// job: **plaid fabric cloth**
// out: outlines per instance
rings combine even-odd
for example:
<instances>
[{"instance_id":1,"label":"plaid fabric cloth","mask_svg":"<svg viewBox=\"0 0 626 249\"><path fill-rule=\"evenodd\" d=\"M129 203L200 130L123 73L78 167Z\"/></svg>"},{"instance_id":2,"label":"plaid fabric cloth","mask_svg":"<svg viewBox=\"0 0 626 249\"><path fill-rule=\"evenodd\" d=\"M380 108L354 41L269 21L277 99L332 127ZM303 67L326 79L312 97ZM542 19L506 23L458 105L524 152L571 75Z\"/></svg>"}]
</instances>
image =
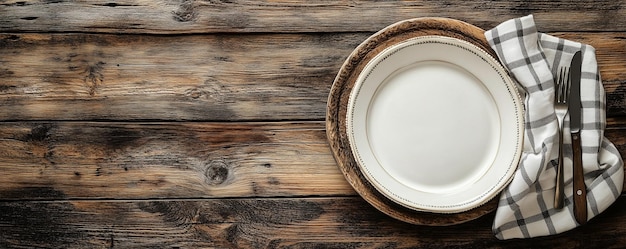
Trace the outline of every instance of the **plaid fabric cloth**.
<instances>
[{"instance_id":1,"label":"plaid fabric cloth","mask_svg":"<svg viewBox=\"0 0 626 249\"><path fill-rule=\"evenodd\" d=\"M562 39L537 32L532 15L504 22L493 29L485 32L488 41L512 76L521 86L525 96L526 125L523 154L518 168L510 185L502 192L493 226L493 231L498 239L526 238L556 234L578 227L573 214L572 183L572 159L571 138L569 134L569 114L565 119L564 150L565 206L559 211L553 208L558 150L558 126L554 110L555 77L560 66L569 66L574 53L580 49L583 59L581 84L582 114L583 127L581 133L585 181L587 188L588 216L589 220L603 211L621 195L624 174L621 156L613 144L604 137L605 121L605 96L597 66L594 48L588 45Z\"/></svg>"}]
</instances>

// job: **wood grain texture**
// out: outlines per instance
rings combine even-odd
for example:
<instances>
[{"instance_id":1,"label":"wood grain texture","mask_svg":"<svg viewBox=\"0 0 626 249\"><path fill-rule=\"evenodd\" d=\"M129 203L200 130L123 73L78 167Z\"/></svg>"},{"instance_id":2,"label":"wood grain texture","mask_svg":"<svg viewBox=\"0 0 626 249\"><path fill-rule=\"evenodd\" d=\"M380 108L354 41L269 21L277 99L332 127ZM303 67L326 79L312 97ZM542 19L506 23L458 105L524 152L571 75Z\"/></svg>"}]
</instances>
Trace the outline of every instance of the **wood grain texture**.
<instances>
[{"instance_id":1,"label":"wood grain texture","mask_svg":"<svg viewBox=\"0 0 626 249\"><path fill-rule=\"evenodd\" d=\"M122 199L205 198L315 196L352 196L356 194L339 170L330 150L325 133L325 122L217 123L184 123L72 122L0 122L0 173L0 200ZM605 135L615 144L622 155L626 155L626 123L612 120L607 130Z\"/></svg>"},{"instance_id":2,"label":"wood grain texture","mask_svg":"<svg viewBox=\"0 0 626 249\"><path fill-rule=\"evenodd\" d=\"M355 47L375 32L395 22L416 17L435 16L457 18L487 30L507 19L533 13L540 31L595 45L607 95L608 137L626 156L626 22L626 0L577 1L573 0L503 1L372 1L350 0L309 1L281 0L110 0L0 0L0 189L0 248L533 248L621 248L626 242L626 201L621 197L611 208L582 227L560 235L527 240L497 241L491 231L493 213L463 224L447 227L414 226L388 217L358 196L337 168L326 139L324 119L328 94L339 68Z\"/></svg>"},{"instance_id":3,"label":"wood grain texture","mask_svg":"<svg viewBox=\"0 0 626 249\"><path fill-rule=\"evenodd\" d=\"M331 85L343 62L360 43L369 37L371 33L324 33L320 34L260 34L164 36L73 34L0 34L0 106L0 120L188 120L211 121L280 120L324 120L326 104ZM590 44L596 47L600 69L607 93L609 117L626 115L626 70L622 70L626 59L626 35L622 32L598 33L552 33L558 36Z\"/></svg>"},{"instance_id":4,"label":"wood grain texture","mask_svg":"<svg viewBox=\"0 0 626 249\"><path fill-rule=\"evenodd\" d=\"M336 197L332 198L233 199L189 200L83 201L33 202L0 202L0 246L15 248L194 248L420 248L622 248L626 241L626 228L619 225L626 222L626 200L620 199L604 213L594 218L585 226L560 235L524 240L498 241L491 233L492 214L461 225L446 227L429 227L412 225L388 218L358 197Z\"/></svg>"},{"instance_id":5,"label":"wood grain texture","mask_svg":"<svg viewBox=\"0 0 626 249\"><path fill-rule=\"evenodd\" d=\"M472 23L484 29L491 28L503 21L524 15L534 14L538 25L545 31L593 31L597 30L626 31L626 8L623 0L616 1L610 0L587 2L573 0L557 1L486 1L382 1L340 0L307 2L291 0L278 1L266 0L205 1L195 0L172 0L72 1L5 0L0 3L0 32L86 32L109 33L146 33L167 34L219 32L328 32L377 31L392 23L406 19L435 16L455 18Z\"/></svg>"},{"instance_id":6,"label":"wood grain texture","mask_svg":"<svg viewBox=\"0 0 626 249\"><path fill-rule=\"evenodd\" d=\"M51 122L2 122L0 126L0 178L0 199L9 200L99 199L180 198L216 197L311 196L355 195L352 189L345 181L329 152L322 122L288 123L172 123Z\"/></svg>"},{"instance_id":7,"label":"wood grain texture","mask_svg":"<svg viewBox=\"0 0 626 249\"><path fill-rule=\"evenodd\" d=\"M323 119L327 94L337 70L346 56L366 35L362 34L280 35L233 35L149 36L61 34L0 34L0 102L5 108L0 109L0 120L26 120L39 119L74 120L246 120Z\"/></svg>"}]
</instances>

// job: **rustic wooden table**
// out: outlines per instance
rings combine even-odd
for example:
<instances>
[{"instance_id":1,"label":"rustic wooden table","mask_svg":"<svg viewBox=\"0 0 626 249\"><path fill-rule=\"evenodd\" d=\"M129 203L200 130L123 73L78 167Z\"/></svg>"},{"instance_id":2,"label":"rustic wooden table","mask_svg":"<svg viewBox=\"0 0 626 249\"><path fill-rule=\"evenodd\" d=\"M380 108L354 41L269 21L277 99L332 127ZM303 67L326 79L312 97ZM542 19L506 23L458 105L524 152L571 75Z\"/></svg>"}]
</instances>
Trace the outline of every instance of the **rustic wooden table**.
<instances>
[{"instance_id":1,"label":"rustic wooden table","mask_svg":"<svg viewBox=\"0 0 626 249\"><path fill-rule=\"evenodd\" d=\"M491 231L493 213L461 225L445 227L414 226L388 217L364 202L342 176L330 152L325 133L326 102L332 82L345 58L364 39L388 25L404 19L428 16L451 17L488 29L508 19L533 13L540 31L595 45L607 96L608 137L626 154L626 0L578 1L362 1L353 0L303 1L124 0L98 1L76 1L0 0L0 221L0 247L103 248L149 247L154 248L242 247L263 248L401 248L488 247L521 248L626 247L626 200L622 196L610 209L584 226L561 235L525 240L497 241Z\"/></svg>"}]
</instances>

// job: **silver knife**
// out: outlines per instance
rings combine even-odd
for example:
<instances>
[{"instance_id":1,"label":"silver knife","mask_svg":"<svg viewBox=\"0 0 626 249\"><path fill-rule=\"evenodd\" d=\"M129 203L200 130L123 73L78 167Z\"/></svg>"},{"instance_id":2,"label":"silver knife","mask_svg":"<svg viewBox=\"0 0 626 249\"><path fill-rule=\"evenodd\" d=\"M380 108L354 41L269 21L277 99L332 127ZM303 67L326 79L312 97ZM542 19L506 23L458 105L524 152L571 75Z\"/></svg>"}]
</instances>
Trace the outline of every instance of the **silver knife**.
<instances>
[{"instance_id":1,"label":"silver knife","mask_svg":"<svg viewBox=\"0 0 626 249\"><path fill-rule=\"evenodd\" d=\"M572 140L573 172L573 193L574 205L573 209L576 220L581 226L587 222L587 214L586 187L584 181L584 175L582 161L582 153L580 132L582 127L581 120L581 114L582 110L580 94L581 68L582 65L581 52L579 51L574 54L570 67L570 81L571 79L570 93L568 101L568 109L570 117L570 131Z\"/></svg>"}]
</instances>

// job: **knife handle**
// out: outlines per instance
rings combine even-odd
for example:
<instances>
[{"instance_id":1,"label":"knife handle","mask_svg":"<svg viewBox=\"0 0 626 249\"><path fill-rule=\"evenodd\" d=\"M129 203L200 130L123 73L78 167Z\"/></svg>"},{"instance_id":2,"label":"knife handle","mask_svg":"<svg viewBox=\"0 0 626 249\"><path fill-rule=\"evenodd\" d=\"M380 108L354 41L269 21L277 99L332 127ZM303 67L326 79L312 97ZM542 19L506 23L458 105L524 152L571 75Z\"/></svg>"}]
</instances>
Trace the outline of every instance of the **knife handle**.
<instances>
[{"instance_id":1,"label":"knife handle","mask_svg":"<svg viewBox=\"0 0 626 249\"><path fill-rule=\"evenodd\" d=\"M587 202L586 193L587 195L586 186L584 180L584 175L582 161L582 152L580 134L579 132L571 133L572 137L573 163L573 193L574 205L573 209L575 217L577 222L581 225L585 224L587 221Z\"/></svg>"}]
</instances>

